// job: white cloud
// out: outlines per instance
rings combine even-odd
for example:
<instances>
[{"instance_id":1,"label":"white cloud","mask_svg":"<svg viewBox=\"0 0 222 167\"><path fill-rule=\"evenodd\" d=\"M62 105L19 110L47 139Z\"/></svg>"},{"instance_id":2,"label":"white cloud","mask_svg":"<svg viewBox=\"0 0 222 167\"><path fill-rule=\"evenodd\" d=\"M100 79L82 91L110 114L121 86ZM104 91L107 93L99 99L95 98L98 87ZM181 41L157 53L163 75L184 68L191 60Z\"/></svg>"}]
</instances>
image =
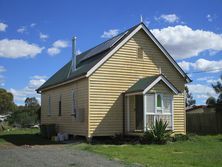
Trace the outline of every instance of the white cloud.
<instances>
[{"instance_id":1,"label":"white cloud","mask_svg":"<svg viewBox=\"0 0 222 167\"><path fill-rule=\"evenodd\" d=\"M207 83L214 84L220 81L220 79L210 79L206 81Z\"/></svg>"},{"instance_id":2,"label":"white cloud","mask_svg":"<svg viewBox=\"0 0 222 167\"><path fill-rule=\"evenodd\" d=\"M39 36L41 40L45 41L48 37L48 35L46 34L44 34L40 32Z\"/></svg>"},{"instance_id":3,"label":"white cloud","mask_svg":"<svg viewBox=\"0 0 222 167\"><path fill-rule=\"evenodd\" d=\"M8 25L4 23L0 23L0 31L6 31L6 29L8 26Z\"/></svg>"},{"instance_id":4,"label":"white cloud","mask_svg":"<svg viewBox=\"0 0 222 167\"><path fill-rule=\"evenodd\" d=\"M194 68L195 69L201 71L207 71L214 72L218 72L222 70L222 60L216 61L211 61L204 59L199 59L194 63L192 63L192 65Z\"/></svg>"},{"instance_id":5,"label":"white cloud","mask_svg":"<svg viewBox=\"0 0 222 167\"><path fill-rule=\"evenodd\" d=\"M46 76L41 76L37 75L32 77L31 78L29 81L27 86L21 89L17 89L11 88L9 90L12 94L13 92L15 102L18 104L23 104L25 99L28 97L36 97L39 101L40 103L40 95L36 93L36 91L35 90L43 84L46 80Z\"/></svg>"},{"instance_id":6,"label":"white cloud","mask_svg":"<svg viewBox=\"0 0 222 167\"><path fill-rule=\"evenodd\" d=\"M213 78L213 76L209 76L205 77L197 78L197 81L205 81L209 80Z\"/></svg>"},{"instance_id":7,"label":"white cloud","mask_svg":"<svg viewBox=\"0 0 222 167\"><path fill-rule=\"evenodd\" d=\"M60 49L52 47L50 49L49 47L47 51L49 55L53 56L59 54L61 52Z\"/></svg>"},{"instance_id":8,"label":"white cloud","mask_svg":"<svg viewBox=\"0 0 222 167\"><path fill-rule=\"evenodd\" d=\"M5 85L4 81L5 83L5 77L2 75L1 74L2 73L6 71L5 67L4 66L0 66L0 81L0 86L4 86Z\"/></svg>"},{"instance_id":9,"label":"white cloud","mask_svg":"<svg viewBox=\"0 0 222 167\"><path fill-rule=\"evenodd\" d=\"M222 34L217 34L213 32L209 31L199 30L201 29L194 30L191 28L187 26L182 25L178 25L174 27L169 27L161 29L155 29L151 30L154 35L165 47L172 55L175 59L180 59L189 58L194 56L198 56L200 52L207 51L221 51L222 49Z\"/></svg>"},{"instance_id":10,"label":"white cloud","mask_svg":"<svg viewBox=\"0 0 222 167\"><path fill-rule=\"evenodd\" d=\"M76 53L78 55L82 53L80 50L77 50Z\"/></svg>"},{"instance_id":11,"label":"white cloud","mask_svg":"<svg viewBox=\"0 0 222 167\"><path fill-rule=\"evenodd\" d=\"M213 21L213 17L209 14L208 13L206 17L209 22L212 22Z\"/></svg>"},{"instance_id":12,"label":"white cloud","mask_svg":"<svg viewBox=\"0 0 222 167\"><path fill-rule=\"evenodd\" d=\"M206 85L200 84L189 84L191 85L187 85L189 89L189 91L193 94L195 98L204 98L205 100L209 97L211 96L215 97L217 96L215 92L212 87Z\"/></svg>"},{"instance_id":13,"label":"white cloud","mask_svg":"<svg viewBox=\"0 0 222 167\"><path fill-rule=\"evenodd\" d=\"M17 30L18 33L23 33L27 31L26 27L24 26L23 26L18 29Z\"/></svg>"},{"instance_id":14,"label":"white cloud","mask_svg":"<svg viewBox=\"0 0 222 167\"><path fill-rule=\"evenodd\" d=\"M101 38L110 38L116 36L119 32L119 30L117 29L111 29L107 31L104 31L102 35L101 34Z\"/></svg>"},{"instance_id":15,"label":"white cloud","mask_svg":"<svg viewBox=\"0 0 222 167\"><path fill-rule=\"evenodd\" d=\"M52 56L59 54L61 52L61 48L65 48L68 47L68 42L63 40L58 40L53 43L51 48L48 48L47 53Z\"/></svg>"},{"instance_id":16,"label":"white cloud","mask_svg":"<svg viewBox=\"0 0 222 167\"><path fill-rule=\"evenodd\" d=\"M0 66L0 73L7 71L6 70L4 66Z\"/></svg>"},{"instance_id":17,"label":"white cloud","mask_svg":"<svg viewBox=\"0 0 222 167\"><path fill-rule=\"evenodd\" d=\"M222 60L214 61L212 61L204 59L198 59L196 62L192 62L182 61L178 63L185 71L189 71L191 67L196 71L207 71L212 73L216 73L222 71Z\"/></svg>"},{"instance_id":18,"label":"white cloud","mask_svg":"<svg viewBox=\"0 0 222 167\"><path fill-rule=\"evenodd\" d=\"M33 28L34 27L38 24L35 23L31 23L30 26L31 27Z\"/></svg>"},{"instance_id":19,"label":"white cloud","mask_svg":"<svg viewBox=\"0 0 222 167\"><path fill-rule=\"evenodd\" d=\"M185 71L189 71L190 69L190 62L182 61L178 63L181 68Z\"/></svg>"},{"instance_id":20,"label":"white cloud","mask_svg":"<svg viewBox=\"0 0 222 167\"><path fill-rule=\"evenodd\" d=\"M53 47L58 48L64 48L68 47L68 42L63 40L58 40L53 43Z\"/></svg>"},{"instance_id":21,"label":"white cloud","mask_svg":"<svg viewBox=\"0 0 222 167\"><path fill-rule=\"evenodd\" d=\"M35 44L31 44L26 41L25 41L21 39L20 40L16 39L8 40L10 39L3 39L1 40L0 41L0 57L11 58L29 57L35 57L36 55L41 53L44 48L45 47L39 47L39 46Z\"/></svg>"},{"instance_id":22,"label":"white cloud","mask_svg":"<svg viewBox=\"0 0 222 167\"><path fill-rule=\"evenodd\" d=\"M155 19L157 20L162 19L166 22L171 23L179 22L179 17L175 14L163 14L158 18Z\"/></svg>"}]
</instances>

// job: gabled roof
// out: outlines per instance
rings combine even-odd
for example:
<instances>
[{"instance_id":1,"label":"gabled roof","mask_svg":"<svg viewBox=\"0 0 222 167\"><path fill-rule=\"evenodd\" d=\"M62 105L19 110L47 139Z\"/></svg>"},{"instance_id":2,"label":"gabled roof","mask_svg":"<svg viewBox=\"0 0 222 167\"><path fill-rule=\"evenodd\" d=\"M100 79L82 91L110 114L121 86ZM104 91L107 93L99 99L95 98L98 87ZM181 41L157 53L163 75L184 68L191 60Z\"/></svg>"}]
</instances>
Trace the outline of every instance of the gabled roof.
<instances>
[{"instance_id":1,"label":"gabled roof","mask_svg":"<svg viewBox=\"0 0 222 167\"><path fill-rule=\"evenodd\" d=\"M176 94L180 93L179 92L175 86L168 80L167 79L164 75L160 74L160 75L149 76L141 79L139 80L125 92L125 93L129 95L130 94L145 94L157 84L158 82L163 81L169 88L170 89Z\"/></svg>"},{"instance_id":2,"label":"gabled roof","mask_svg":"<svg viewBox=\"0 0 222 167\"><path fill-rule=\"evenodd\" d=\"M86 51L79 55L77 55L77 59L76 62L77 67L76 71L72 72L71 71L71 64L72 66L71 60L50 78L40 87L36 90L38 91L62 84L64 84L69 81L76 80L81 77L88 77L95 72L96 68L97 69L107 60L121 47L137 32L142 29L146 32L146 33L156 44L166 56L179 72L189 83L191 81L184 71L179 67L179 66L169 54L157 40L142 22L139 24L129 29L110 39Z\"/></svg>"}]
</instances>

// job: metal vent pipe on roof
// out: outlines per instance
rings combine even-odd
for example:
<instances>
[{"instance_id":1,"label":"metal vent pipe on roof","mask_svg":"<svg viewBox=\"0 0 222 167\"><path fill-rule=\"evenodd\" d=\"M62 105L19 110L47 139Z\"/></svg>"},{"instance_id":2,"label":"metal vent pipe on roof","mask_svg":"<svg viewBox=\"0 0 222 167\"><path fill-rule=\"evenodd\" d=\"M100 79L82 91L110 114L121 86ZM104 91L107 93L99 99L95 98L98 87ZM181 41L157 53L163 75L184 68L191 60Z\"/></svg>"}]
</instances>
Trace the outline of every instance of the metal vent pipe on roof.
<instances>
[{"instance_id":1,"label":"metal vent pipe on roof","mask_svg":"<svg viewBox=\"0 0 222 167\"><path fill-rule=\"evenodd\" d=\"M72 39L72 71L75 71L76 69L76 41L77 37L74 36Z\"/></svg>"}]
</instances>

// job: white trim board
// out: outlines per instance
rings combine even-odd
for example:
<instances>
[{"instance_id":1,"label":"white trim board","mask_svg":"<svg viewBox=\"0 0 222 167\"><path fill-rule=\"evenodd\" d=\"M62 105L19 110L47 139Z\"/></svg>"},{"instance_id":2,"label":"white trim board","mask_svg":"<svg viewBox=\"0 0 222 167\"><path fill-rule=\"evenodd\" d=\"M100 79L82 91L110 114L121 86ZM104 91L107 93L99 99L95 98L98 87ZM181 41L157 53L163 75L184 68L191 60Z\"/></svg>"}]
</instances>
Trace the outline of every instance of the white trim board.
<instances>
[{"instance_id":1,"label":"white trim board","mask_svg":"<svg viewBox=\"0 0 222 167\"><path fill-rule=\"evenodd\" d=\"M146 27L144 24L141 24L133 31L121 42L103 58L92 68L87 72L86 77L89 77L91 75L104 63L119 49L130 39L132 38L132 36L136 34L139 30L143 29L146 33L159 48L164 54L168 59L174 66L181 75L185 78L187 82L188 82L192 81L188 78L187 77L185 73L173 59L160 43L158 41Z\"/></svg>"},{"instance_id":2,"label":"white trim board","mask_svg":"<svg viewBox=\"0 0 222 167\"><path fill-rule=\"evenodd\" d=\"M179 93L177 89L166 79L165 80L165 76L164 78L162 75L160 76L155 80L145 89L144 88L143 94L145 94L153 87L161 80L176 94L178 94Z\"/></svg>"}]
</instances>

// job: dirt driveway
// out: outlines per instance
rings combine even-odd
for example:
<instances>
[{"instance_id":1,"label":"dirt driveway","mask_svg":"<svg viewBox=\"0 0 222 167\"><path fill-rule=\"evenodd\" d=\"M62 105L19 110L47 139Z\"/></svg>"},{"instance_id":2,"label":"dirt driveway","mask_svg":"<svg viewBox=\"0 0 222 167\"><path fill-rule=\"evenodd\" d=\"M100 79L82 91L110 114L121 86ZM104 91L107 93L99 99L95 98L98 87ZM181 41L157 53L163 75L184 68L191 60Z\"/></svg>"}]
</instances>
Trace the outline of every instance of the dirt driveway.
<instances>
[{"instance_id":1,"label":"dirt driveway","mask_svg":"<svg viewBox=\"0 0 222 167\"><path fill-rule=\"evenodd\" d=\"M84 151L81 151L75 148L70 148L66 145L48 145L46 146L34 146L30 147L26 146L20 146L5 148L0 148L0 167L69 167L73 166L90 167L120 167L125 166L119 162L110 160L103 156L102 156Z\"/></svg>"}]
</instances>

